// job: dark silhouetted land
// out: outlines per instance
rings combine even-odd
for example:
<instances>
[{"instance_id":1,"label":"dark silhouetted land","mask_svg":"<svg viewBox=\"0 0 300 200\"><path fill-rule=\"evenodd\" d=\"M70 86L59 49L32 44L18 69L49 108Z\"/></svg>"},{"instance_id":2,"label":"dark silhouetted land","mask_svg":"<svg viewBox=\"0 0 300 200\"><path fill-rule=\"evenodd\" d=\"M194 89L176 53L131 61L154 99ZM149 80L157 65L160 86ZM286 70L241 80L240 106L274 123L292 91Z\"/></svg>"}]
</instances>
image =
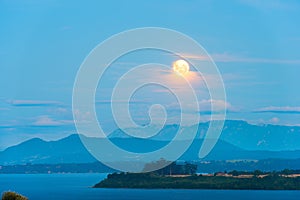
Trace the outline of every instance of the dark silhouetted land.
<instances>
[{"instance_id":1,"label":"dark silhouetted land","mask_svg":"<svg viewBox=\"0 0 300 200\"><path fill-rule=\"evenodd\" d=\"M96 188L137 188L152 189L156 188L165 189L216 189L261 190L300 190L300 176L297 174L285 174L273 172L274 173L262 173L257 171L250 173L241 173L236 171L229 173L219 173L203 175L160 175L156 173L119 173L109 174L107 178L94 186Z\"/></svg>"}]
</instances>

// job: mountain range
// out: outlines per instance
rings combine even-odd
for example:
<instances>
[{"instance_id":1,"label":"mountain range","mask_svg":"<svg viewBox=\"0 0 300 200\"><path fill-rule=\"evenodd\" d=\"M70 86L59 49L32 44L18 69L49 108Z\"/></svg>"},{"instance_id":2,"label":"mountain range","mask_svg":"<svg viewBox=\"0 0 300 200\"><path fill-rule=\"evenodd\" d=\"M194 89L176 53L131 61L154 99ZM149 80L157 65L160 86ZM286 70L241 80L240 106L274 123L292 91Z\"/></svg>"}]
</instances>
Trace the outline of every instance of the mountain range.
<instances>
[{"instance_id":1,"label":"mountain range","mask_svg":"<svg viewBox=\"0 0 300 200\"><path fill-rule=\"evenodd\" d=\"M265 124L257 125L250 124L245 121L239 120L226 120L224 125L220 139L231 144L246 150L258 150L277 151L281 151L300 150L300 126L285 126ZM179 127L176 123L173 125L166 125L158 134L151 138L153 140L161 140L170 141L175 135ZM198 129L196 137L198 139L203 139L207 130L209 126L209 122L201 123L198 125ZM130 136L124 133L124 131L117 129L110 134L109 137L114 138L129 138ZM143 135L143 132L138 129L129 129L128 132L133 132L134 130L136 135ZM196 127L186 127L186 129L193 129Z\"/></svg>"},{"instance_id":2,"label":"mountain range","mask_svg":"<svg viewBox=\"0 0 300 200\"><path fill-rule=\"evenodd\" d=\"M221 137L214 148L204 160L258 160L274 158L287 159L296 159L300 158L300 128L296 127L265 125L251 125L243 121L226 121ZM32 164L41 163L53 164L58 163L81 163L96 162L95 158L86 150L77 134L73 134L65 138L55 141L46 141L36 138L24 142L18 145L10 147L0 153L0 165L8 165L32 163ZM167 125L156 136L149 139L142 139L130 137L122 131L118 129L109 135L110 140L121 148L134 152L147 152L156 150L166 145L175 134L178 129L178 125ZM196 138L188 149L180 158L180 160L192 161L199 160L198 156L198 152L203 141L203 133L208 128L208 123L201 123L199 127ZM83 136L87 140L93 141L100 145L105 140L102 138L91 138Z\"/></svg>"}]
</instances>

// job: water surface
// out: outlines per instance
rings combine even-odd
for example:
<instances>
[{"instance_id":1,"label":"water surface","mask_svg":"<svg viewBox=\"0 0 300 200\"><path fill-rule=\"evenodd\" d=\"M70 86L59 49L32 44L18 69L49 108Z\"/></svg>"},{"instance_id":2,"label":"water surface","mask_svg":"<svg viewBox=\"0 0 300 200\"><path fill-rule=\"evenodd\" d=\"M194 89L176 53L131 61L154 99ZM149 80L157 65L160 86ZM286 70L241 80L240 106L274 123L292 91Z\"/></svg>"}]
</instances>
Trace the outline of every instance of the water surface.
<instances>
[{"instance_id":1,"label":"water surface","mask_svg":"<svg viewBox=\"0 0 300 200\"><path fill-rule=\"evenodd\" d=\"M1 192L9 190L16 191L26 196L31 200L50 200L54 199L71 200L95 200L99 199L116 200L129 200L140 199L151 200L155 199L172 200L208 199L212 200L216 199L229 200L235 199L252 200L252 199L259 200L295 200L300 198L300 191L262 191L220 190L202 190L170 189L112 189L90 188L96 183L105 178L108 174L0 174L0 190Z\"/></svg>"}]
</instances>

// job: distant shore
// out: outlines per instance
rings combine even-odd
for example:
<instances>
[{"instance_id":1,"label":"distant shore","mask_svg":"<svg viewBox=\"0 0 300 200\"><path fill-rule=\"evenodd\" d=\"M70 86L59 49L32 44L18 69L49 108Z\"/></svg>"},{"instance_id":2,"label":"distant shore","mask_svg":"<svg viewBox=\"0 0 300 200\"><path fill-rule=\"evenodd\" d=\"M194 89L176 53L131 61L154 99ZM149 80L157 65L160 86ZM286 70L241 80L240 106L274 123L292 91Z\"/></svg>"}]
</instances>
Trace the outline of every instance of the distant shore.
<instances>
[{"instance_id":1,"label":"distant shore","mask_svg":"<svg viewBox=\"0 0 300 200\"><path fill-rule=\"evenodd\" d=\"M112 174L109 174L108 177L95 185L94 188L130 188L153 189L217 189L240 190L300 190L300 175L283 175L276 173L270 173L262 175L248 174L241 174L236 176L231 174L219 173L212 175L208 175L172 176L160 175L153 173L142 173L138 174L132 173L116 173Z\"/></svg>"}]
</instances>

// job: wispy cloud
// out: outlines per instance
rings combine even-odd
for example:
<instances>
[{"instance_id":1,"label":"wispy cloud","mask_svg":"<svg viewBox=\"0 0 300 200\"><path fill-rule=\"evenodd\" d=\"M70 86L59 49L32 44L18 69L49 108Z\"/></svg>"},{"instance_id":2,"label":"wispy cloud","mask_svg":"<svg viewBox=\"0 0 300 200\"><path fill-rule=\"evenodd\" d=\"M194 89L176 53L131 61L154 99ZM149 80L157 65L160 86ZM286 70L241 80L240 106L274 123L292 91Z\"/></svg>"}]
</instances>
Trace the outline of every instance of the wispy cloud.
<instances>
[{"instance_id":1,"label":"wispy cloud","mask_svg":"<svg viewBox=\"0 0 300 200\"><path fill-rule=\"evenodd\" d=\"M229 62L246 63L259 63L278 64L300 64L300 59L283 59L263 58L258 58L248 57L233 55L227 53L224 53L220 54L211 54L211 58L216 62L225 62L231 63ZM210 59L208 56L202 55L184 54L183 52L182 56L188 58L196 60L205 61L209 61Z\"/></svg>"},{"instance_id":2,"label":"wispy cloud","mask_svg":"<svg viewBox=\"0 0 300 200\"><path fill-rule=\"evenodd\" d=\"M34 100L9 100L7 101L10 105L18 107L41 107L46 106L44 107L51 106L57 106L62 104L61 102L55 101L50 101Z\"/></svg>"},{"instance_id":3,"label":"wispy cloud","mask_svg":"<svg viewBox=\"0 0 300 200\"><path fill-rule=\"evenodd\" d=\"M224 110L227 112L239 112L240 110L240 109L232 105L228 102L223 100L207 99L203 99L205 100L200 100L198 103L199 110L194 110L195 106L190 106L190 110L187 112L196 114L199 113L205 115L217 114L223 112ZM175 103L168 106L169 109L180 111L180 107L178 103ZM185 105L185 108L188 108L189 105ZM214 108L214 110L212 110L212 105Z\"/></svg>"},{"instance_id":4,"label":"wispy cloud","mask_svg":"<svg viewBox=\"0 0 300 200\"><path fill-rule=\"evenodd\" d=\"M113 100L102 100L96 101L96 104L102 105L103 104L109 104L113 103L122 104L128 104L126 103L133 104L148 104L152 102L139 100L134 100L130 99L129 101L123 100L111 101Z\"/></svg>"},{"instance_id":5,"label":"wispy cloud","mask_svg":"<svg viewBox=\"0 0 300 200\"><path fill-rule=\"evenodd\" d=\"M37 127L53 127L64 126L73 125L74 123L74 121L69 119L67 120L63 119L54 119L54 118L47 115L43 115L33 118L21 120L16 120L5 122L7 123L0 124L0 128L7 129L14 128L19 129Z\"/></svg>"},{"instance_id":6,"label":"wispy cloud","mask_svg":"<svg viewBox=\"0 0 300 200\"><path fill-rule=\"evenodd\" d=\"M71 120L56 120L48 116L44 115L45 116L39 116L36 121L31 125L34 126L60 126L73 124L73 121Z\"/></svg>"},{"instance_id":7,"label":"wispy cloud","mask_svg":"<svg viewBox=\"0 0 300 200\"><path fill-rule=\"evenodd\" d=\"M223 100L207 99L208 100L203 100L199 101L199 106L202 111L211 111L212 106L213 106L215 111L221 111L225 108L226 111L235 112L239 111L239 109L235 107L228 102Z\"/></svg>"},{"instance_id":8,"label":"wispy cloud","mask_svg":"<svg viewBox=\"0 0 300 200\"><path fill-rule=\"evenodd\" d=\"M0 129L7 129L16 128L12 125L8 124L0 124Z\"/></svg>"},{"instance_id":9,"label":"wispy cloud","mask_svg":"<svg viewBox=\"0 0 300 200\"><path fill-rule=\"evenodd\" d=\"M265 112L272 113L279 113L296 114L300 114L300 107L292 107L288 106L280 107L273 106L269 106L269 107L260 108L254 111L254 112L259 113L267 113Z\"/></svg>"},{"instance_id":10,"label":"wispy cloud","mask_svg":"<svg viewBox=\"0 0 300 200\"><path fill-rule=\"evenodd\" d=\"M272 118L268 121L272 124L277 124L281 121L280 120L278 117L274 117Z\"/></svg>"}]
</instances>

